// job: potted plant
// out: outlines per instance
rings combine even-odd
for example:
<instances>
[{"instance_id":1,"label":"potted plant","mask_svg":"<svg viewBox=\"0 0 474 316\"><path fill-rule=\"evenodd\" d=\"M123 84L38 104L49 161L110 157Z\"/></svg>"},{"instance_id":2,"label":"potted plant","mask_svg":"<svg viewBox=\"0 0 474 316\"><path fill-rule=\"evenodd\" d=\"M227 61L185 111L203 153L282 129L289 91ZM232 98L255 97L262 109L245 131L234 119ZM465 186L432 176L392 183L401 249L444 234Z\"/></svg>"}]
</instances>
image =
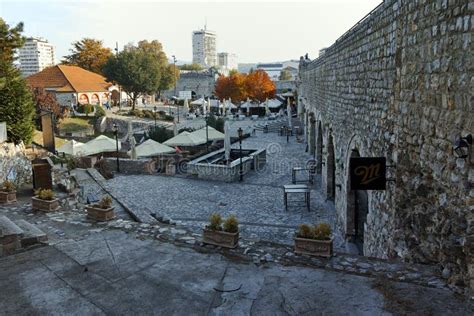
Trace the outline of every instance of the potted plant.
<instances>
[{"instance_id":1,"label":"potted plant","mask_svg":"<svg viewBox=\"0 0 474 316\"><path fill-rule=\"evenodd\" d=\"M229 216L222 224L222 219L220 215L215 213L210 216L210 223L204 228L203 233L203 243L210 244L227 248L234 248L238 246L239 233L238 222L237 218L233 215Z\"/></svg>"},{"instance_id":2,"label":"potted plant","mask_svg":"<svg viewBox=\"0 0 474 316\"><path fill-rule=\"evenodd\" d=\"M331 237L331 227L326 223L321 223L313 227L304 224L300 225L295 237L295 253L301 254L305 254L314 256L331 257L333 253L333 241Z\"/></svg>"},{"instance_id":3,"label":"potted plant","mask_svg":"<svg viewBox=\"0 0 474 316\"><path fill-rule=\"evenodd\" d=\"M60 208L59 201L55 196L54 192L50 189L41 189L41 188L35 191L35 195L32 199L32 209L47 212L57 211L56 210Z\"/></svg>"},{"instance_id":4,"label":"potted plant","mask_svg":"<svg viewBox=\"0 0 474 316\"><path fill-rule=\"evenodd\" d=\"M104 196L98 204L93 204L86 206L87 216L88 218L99 221L107 221L112 219L115 218L114 208L112 205L112 198L109 196Z\"/></svg>"},{"instance_id":5,"label":"potted plant","mask_svg":"<svg viewBox=\"0 0 474 316\"><path fill-rule=\"evenodd\" d=\"M8 204L16 202L16 188L13 182L6 180L6 182L5 180L0 188L0 204Z\"/></svg>"}]
</instances>

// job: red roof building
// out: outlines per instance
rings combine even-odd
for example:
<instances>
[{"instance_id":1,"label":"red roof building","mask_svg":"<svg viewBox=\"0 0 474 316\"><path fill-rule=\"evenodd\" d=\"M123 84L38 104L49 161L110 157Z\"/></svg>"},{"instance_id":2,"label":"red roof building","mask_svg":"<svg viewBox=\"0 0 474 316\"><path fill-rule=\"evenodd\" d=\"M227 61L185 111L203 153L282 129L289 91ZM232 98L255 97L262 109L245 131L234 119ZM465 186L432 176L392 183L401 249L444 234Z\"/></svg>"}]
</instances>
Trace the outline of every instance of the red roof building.
<instances>
[{"instance_id":1,"label":"red roof building","mask_svg":"<svg viewBox=\"0 0 474 316\"><path fill-rule=\"evenodd\" d=\"M105 77L76 66L62 65L58 65L47 68L40 72L32 75L26 78L28 85L33 88L42 88L47 91L55 93L56 98L61 105L66 106L79 103L84 104L103 104L109 101L112 93L115 89L114 95L118 93L119 88L106 81Z\"/></svg>"}]
</instances>

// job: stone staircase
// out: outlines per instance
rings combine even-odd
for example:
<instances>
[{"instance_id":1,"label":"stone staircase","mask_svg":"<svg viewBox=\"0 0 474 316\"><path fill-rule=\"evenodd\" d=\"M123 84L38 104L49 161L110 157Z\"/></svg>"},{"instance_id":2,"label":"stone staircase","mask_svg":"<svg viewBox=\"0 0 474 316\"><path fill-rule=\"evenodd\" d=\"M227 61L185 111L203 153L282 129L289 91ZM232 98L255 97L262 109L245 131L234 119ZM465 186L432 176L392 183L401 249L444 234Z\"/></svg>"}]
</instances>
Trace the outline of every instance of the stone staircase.
<instances>
[{"instance_id":1,"label":"stone staircase","mask_svg":"<svg viewBox=\"0 0 474 316\"><path fill-rule=\"evenodd\" d=\"M287 120L281 119L273 121L266 121L260 122L254 125L254 128L258 131L264 131L266 125L267 127L268 125L268 132L279 132L282 126L286 126L287 124Z\"/></svg>"},{"instance_id":2,"label":"stone staircase","mask_svg":"<svg viewBox=\"0 0 474 316\"><path fill-rule=\"evenodd\" d=\"M4 215L0 215L0 257L12 254L30 247L47 243L48 238L46 234L34 225L22 219L13 221Z\"/></svg>"}]
</instances>

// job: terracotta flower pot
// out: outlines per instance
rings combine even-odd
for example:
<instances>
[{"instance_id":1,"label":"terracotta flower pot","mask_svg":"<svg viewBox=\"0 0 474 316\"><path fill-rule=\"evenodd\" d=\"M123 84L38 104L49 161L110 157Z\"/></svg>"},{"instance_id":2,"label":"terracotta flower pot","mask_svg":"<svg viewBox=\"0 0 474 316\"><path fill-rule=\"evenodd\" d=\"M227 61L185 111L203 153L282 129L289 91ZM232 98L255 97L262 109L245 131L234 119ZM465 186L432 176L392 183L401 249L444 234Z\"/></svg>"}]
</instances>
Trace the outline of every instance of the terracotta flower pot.
<instances>
[{"instance_id":1,"label":"terracotta flower pot","mask_svg":"<svg viewBox=\"0 0 474 316\"><path fill-rule=\"evenodd\" d=\"M16 191L7 192L1 191L0 192L0 204L8 204L13 203L17 201L16 196Z\"/></svg>"},{"instance_id":2,"label":"terracotta flower pot","mask_svg":"<svg viewBox=\"0 0 474 316\"><path fill-rule=\"evenodd\" d=\"M295 244L295 248L294 252L298 254L304 254L314 256L331 257L333 253L333 239L327 240L320 240L310 239L295 237L294 240Z\"/></svg>"},{"instance_id":3,"label":"terracotta flower pot","mask_svg":"<svg viewBox=\"0 0 474 316\"><path fill-rule=\"evenodd\" d=\"M233 233L226 232L222 231L218 231L210 230L205 228L203 231L203 243L210 244L227 248L236 248L238 244L239 232Z\"/></svg>"},{"instance_id":4,"label":"terracotta flower pot","mask_svg":"<svg viewBox=\"0 0 474 316\"><path fill-rule=\"evenodd\" d=\"M106 221L111 220L115 218L114 207L103 209L92 205L88 205L87 207L86 205L87 216L88 218L99 221Z\"/></svg>"},{"instance_id":5,"label":"terracotta flower pot","mask_svg":"<svg viewBox=\"0 0 474 316\"><path fill-rule=\"evenodd\" d=\"M57 210L60 208L59 201L58 199L48 200L43 200L37 197L32 197L32 209L47 212L52 212Z\"/></svg>"}]
</instances>

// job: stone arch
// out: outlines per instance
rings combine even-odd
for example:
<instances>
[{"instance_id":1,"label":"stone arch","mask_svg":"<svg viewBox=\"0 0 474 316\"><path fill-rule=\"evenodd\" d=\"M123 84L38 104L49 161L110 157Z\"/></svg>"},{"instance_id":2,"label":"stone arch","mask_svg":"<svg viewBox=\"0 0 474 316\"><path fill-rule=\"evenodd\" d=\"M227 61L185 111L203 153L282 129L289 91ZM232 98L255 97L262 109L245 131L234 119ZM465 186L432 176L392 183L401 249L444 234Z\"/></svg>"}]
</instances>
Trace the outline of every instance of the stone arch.
<instances>
[{"instance_id":1,"label":"stone arch","mask_svg":"<svg viewBox=\"0 0 474 316\"><path fill-rule=\"evenodd\" d=\"M322 125L321 121L317 121L317 131L315 149L315 157L317 162L316 169L317 173L321 175L322 169L322 162L323 156L322 152L323 146L323 134Z\"/></svg>"},{"instance_id":2,"label":"stone arch","mask_svg":"<svg viewBox=\"0 0 474 316\"><path fill-rule=\"evenodd\" d=\"M330 130L328 137L327 146L326 169L326 199L335 201L336 189L336 172L335 153L333 136Z\"/></svg>"},{"instance_id":3,"label":"stone arch","mask_svg":"<svg viewBox=\"0 0 474 316\"><path fill-rule=\"evenodd\" d=\"M351 190L349 173L350 167L350 158L356 157L360 157L361 155L359 148L361 148L362 144L358 136L354 135L351 139L347 151L346 194L346 206L345 223L346 239L351 243L355 244L358 253L362 255L364 254L364 235L367 216L369 212L369 199L368 192L364 190Z\"/></svg>"},{"instance_id":4,"label":"stone arch","mask_svg":"<svg viewBox=\"0 0 474 316\"><path fill-rule=\"evenodd\" d=\"M309 116L309 148L310 154L314 156L315 154L315 150L316 144L315 146L316 132L316 121L315 116L313 112L311 112Z\"/></svg>"}]
</instances>

